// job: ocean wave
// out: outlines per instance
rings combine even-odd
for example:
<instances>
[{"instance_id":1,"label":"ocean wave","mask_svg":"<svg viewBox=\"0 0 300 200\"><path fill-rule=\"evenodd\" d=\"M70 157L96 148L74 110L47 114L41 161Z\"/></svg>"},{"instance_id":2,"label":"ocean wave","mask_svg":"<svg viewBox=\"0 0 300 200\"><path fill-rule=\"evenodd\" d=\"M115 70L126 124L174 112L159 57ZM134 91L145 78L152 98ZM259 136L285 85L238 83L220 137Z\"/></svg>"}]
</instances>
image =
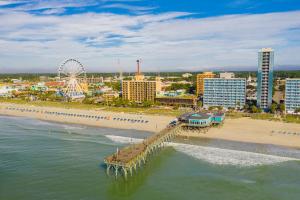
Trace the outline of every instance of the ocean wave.
<instances>
[{"instance_id":1,"label":"ocean wave","mask_svg":"<svg viewBox=\"0 0 300 200\"><path fill-rule=\"evenodd\" d=\"M62 125L62 127L66 130L81 130L85 129L85 127L76 125L72 126L74 125L64 125L66 124Z\"/></svg>"},{"instance_id":2,"label":"ocean wave","mask_svg":"<svg viewBox=\"0 0 300 200\"><path fill-rule=\"evenodd\" d=\"M143 139L133 138L120 136L112 135L105 135L105 137L106 137L112 141L117 143L126 144L134 143L138 143L143 141Z\"/></svg>"},{"instance_id":3,"label":"ocean wave","mask_svg":"<svg viewBox=\"0 0 300 200\"><path fill-rule=\"evenodd\" d=\"M223 149L212 147L208 147L193 145L174 143L170 144L178 151L198 159L203 160L207 162L219 165L229 165L248 166L267 165L279 163L288 161L297 160L296 158L284 157L272 155L256 153L254 152L241 151L237 150Z\"/></svg>"},{"instance_id":4,"label":"ocean wave","mask_svg":"<svg viewBox=\"0 0 300 200\"><path fill-rule=\"evenodd\" d=\"M263 165L269 165L289 161L298 160L300 159L295 158L264 154L237 150L225 149L218 148L193 145L178 143L167 143L167 145L173 147L177 151L185 154L192 157L212 164L219 165L232 165L244 167L247 167ZM142 141L142 139L131 138L119 136L106 135L106 137L115 142L124 144L129 143L137 143Z\"/></svg>"},{"instance_id":5,"label":"ocean wave","mask_svg":"<svg viewBox=\"0 0 300 200\"><path fill-rule=\"evenodd\" d=\"M73 138L63 138L55 137L55 139L64 140L64 141L79 142L94 143L98 144L107 145L112 145L108 142L102 141L93 139L89 139Z\"/></svg>"}]
</instances>

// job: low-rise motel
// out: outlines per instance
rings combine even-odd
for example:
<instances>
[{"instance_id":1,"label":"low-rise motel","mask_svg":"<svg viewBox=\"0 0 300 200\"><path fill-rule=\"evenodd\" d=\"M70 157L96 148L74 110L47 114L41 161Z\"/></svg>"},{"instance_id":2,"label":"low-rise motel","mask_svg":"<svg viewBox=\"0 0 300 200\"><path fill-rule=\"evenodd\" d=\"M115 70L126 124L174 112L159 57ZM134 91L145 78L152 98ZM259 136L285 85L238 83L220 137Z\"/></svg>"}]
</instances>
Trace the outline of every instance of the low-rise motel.
<instances>
[{"instance_id":1,"label":"low-rise motel","mask_svg":"<svg viewBox=\"0 0 300 200\"><path fill-rule=\"evenodd\" d=\"M286 79L285 94L285 105L286 113L294 113L297 108L300 108L300 79Z\"/></svg>"},{"instance_id":2,"label":"low-rise motel","mask_svg":"<svg viewBox=\"0 0 300 200\"><path fill-rule=\"evenodd\" d=\"M225 113L218 113L220 112L214 113L206 113L198 112L196 113L187 113L182 115L178 118L181 123L188 127L195 127L202 128L209 127L213 125L218 125L222 123L224 121L225 117Z\"/></svg>"},{"instance_id":3,"label":"low-rise motel","mask_svg":"<svg viewBox=\"0 0 300 200\"><path fill-rule=\"evenodd\" d=\"M244 78L205 78L204 81L204 85L203 106L206 107L217 106L221 106L227 108L241 108L245 105L246 101L246 79Z\"/></svg>"}]
</instances>

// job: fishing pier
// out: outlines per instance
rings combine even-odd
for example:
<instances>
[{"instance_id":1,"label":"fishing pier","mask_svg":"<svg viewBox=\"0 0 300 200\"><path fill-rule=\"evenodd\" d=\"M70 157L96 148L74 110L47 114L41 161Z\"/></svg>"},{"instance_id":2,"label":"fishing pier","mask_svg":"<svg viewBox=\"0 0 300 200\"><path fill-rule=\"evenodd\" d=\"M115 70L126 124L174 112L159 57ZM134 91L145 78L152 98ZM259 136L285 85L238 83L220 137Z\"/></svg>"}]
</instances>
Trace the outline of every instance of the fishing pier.
<instances>
[{"instance_id":1,"label":"fishing pier","mask_svg":"<svg viewBox=\"0 0 300 200\"><path fill-rule=\"evenodd\" d=\"M108 175L114 173L117 179L119 173L120 174L123 175L126 180L129 173L132 177L134 171L136 172L138 168L145 164L150 155L163 147L164 147L165 142L169 142L173 138L174 138L180 129L181 125L179 124L173 126L169 126L160 132L145 139L141 142L136 144L132 144L119 150L115 153L105 158L104 161L107 167L106 169Z\"/></svg>"}]
</instances>

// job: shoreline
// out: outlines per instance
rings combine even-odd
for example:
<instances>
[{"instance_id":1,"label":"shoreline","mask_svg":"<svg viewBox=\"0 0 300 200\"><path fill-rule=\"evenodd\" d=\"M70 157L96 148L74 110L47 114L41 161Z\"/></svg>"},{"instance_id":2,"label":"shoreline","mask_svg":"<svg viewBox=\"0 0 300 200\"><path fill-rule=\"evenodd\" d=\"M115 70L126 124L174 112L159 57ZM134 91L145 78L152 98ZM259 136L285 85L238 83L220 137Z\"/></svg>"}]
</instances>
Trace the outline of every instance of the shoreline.
<instances>
[{"instance_id":1,"label":"shoreline","mask_svg":"<svg viewBox=\"0 0 300 200\"><path fill-rule=\"evenodd\" d=\"M156 133L165 128L174 118L170 117L153 115L120 113L98 110L89 110L57 108L53 107L31 106L19 104L4 103L0 103L0 115L27 117L40 120L54 122L83 125L108 128L147 131L147 132ZM300 125L295 123L290 123L270 121L246 118L239 118L237 119L225 119L224 124L220 127L212 127L205 133L198 131L186 130L182 130L178 137L183 138L188 138L188 140L212 139L216 139L228 141L242 142L256 144L267 144L300 149ZM14 110L6 109L8 108L15 108Z\"/></svg>"},{"instance_id":2,"label":"shoreline","mask_svg":"<svg viewBox=\"0 0 300 200\"><path fill-rule=\"evenodd\" d=\"M295 123L290 123L280 122L261 120L246 118L239 118L237 119L225 119L224 124L220 127L211 127L206 133L197 131L189 130L182 131L179 136L183 138L192 138L213 139L217 139L230 141L251 143L256 144L268 144L287 147L295 148L300 149L300 125Z\"/></svg>"},{"instance_id":3,"label":"shoreline","mask_svg":"<svg viewBox=\"0 0 300 200\"><path fill-rule=\"evenodd\" d=\"M290 146L279 144L266 143L258 142L253 142L237 140L229 139L216 138L201 136L190 136L178 135L176 139L182 143L187 144L196 145L199 143L210 143L211 141L218 142L225 142L241 144L257 146L262 145L260 146L269 145L279 148L291 149L300 150L300 146ZM235 148L234 150L236 150Z\"/></svg>"},{"instance_id":4,"label":"shoreline","mask_svg":"<svg viewBox=\"0 0 300 200\"><path fill-rule=\"evenodd\" d=\"M106 111L89 110L73 109L68 109L51 107L31 106L18 104L14 104L0 103L0 115L14 116L25 117L47 121L64 123L71 124L76 124L100 127L120 129L131 129L156 133L164 129L171 120L175 118L172 117L160 116L143 115L123 113L119 113Z\"/></svg>"}]
</instances>

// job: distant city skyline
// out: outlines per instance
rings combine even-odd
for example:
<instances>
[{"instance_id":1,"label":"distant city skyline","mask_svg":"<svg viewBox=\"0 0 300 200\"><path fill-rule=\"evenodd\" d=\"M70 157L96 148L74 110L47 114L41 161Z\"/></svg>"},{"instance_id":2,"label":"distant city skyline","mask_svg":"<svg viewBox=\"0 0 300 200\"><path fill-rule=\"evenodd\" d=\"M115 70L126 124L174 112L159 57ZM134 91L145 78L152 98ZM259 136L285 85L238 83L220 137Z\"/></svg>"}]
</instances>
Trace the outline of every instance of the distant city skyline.
<instances>
[{"instance_id":1,"label":"distant city skyline","mask_svg":"<svg viewBox=\"0 0 300 200\"><path fill-rule=\"evenodd\" d=\"M135 72L135 59L142 59L141 68L143 72L190 71L254 71L258 68L257 51L262 48L273 48L275 53L275 70L292 70L300 69L300 4L299 0L271 0L262 2L258 0L225 0L216 2L207 0L201 1L193 0L186 2L178 0L169 1L165 0L152 1L148 0L85 0L70 0L66 1L52 0L41 1L35 0L2 0L0 4L0 73L35 72L43 73L56 71L60 63L69 58L75 58L81 61L89 72Z\"/></svg>"}]
</instances>

